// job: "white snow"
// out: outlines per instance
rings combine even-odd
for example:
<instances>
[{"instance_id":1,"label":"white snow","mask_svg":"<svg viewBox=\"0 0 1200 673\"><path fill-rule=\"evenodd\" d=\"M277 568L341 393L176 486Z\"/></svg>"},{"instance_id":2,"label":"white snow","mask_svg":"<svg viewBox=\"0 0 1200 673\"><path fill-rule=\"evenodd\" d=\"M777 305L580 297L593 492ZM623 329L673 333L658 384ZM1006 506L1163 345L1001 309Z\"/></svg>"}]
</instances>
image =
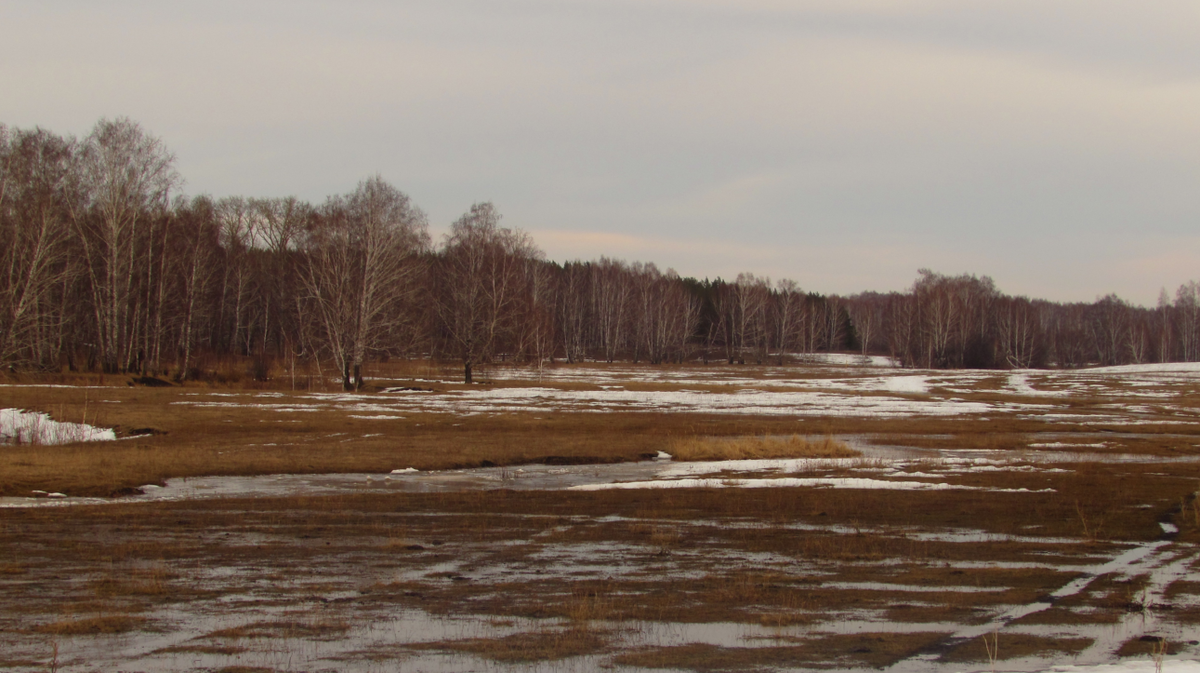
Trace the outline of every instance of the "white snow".
<instances>
[{"instance_id":1,"label":"white snow","mask_svg":"<svg viewBox=\"0 0 1200 673\"><path fill-rule=\"evenodd\" d=\"M1200 362L1178 362L1174 363L1157 363L1100 367L1079 370L1075 372L1081 374L1141 374L1145 373L1162 374L1190 374L1200 376Z\"/></svg>"},{"instance_id":2,"label":"white snow","mask_svg":"<svg viewBox=\"0 0 1200 673\"><path fill-rule=\"evenodd\" d=\"M801 361L808 363L844 366L861 366L894 368L900 366L895 360L886 356L833 353L812 353L795 356Z\"/></svg>"},{"instance_id":3,"label":"white snow","mask_svg":"<svg viewBox=\"0 0 1200 673\"><path fill-rule=\"evenodd\" d=\"M1197 363L1131 366L1088 370L949 371L888 369L881 366L865 366L852 354L814 358L826 364L755 367L720 366L660 367L645 365L569 365L537 371L524 368L497 367L489 374L510 384L420 391L393 388L383 394L332 393L300 393L274 400L248 395L203 396L175 403L221 408L251 407L280 413L339 411L356 420L382 420L413 413L444 413L462 416L518 412L559 413L658 412L789 417L890 418L971 416L981 420L1008 417L1053 423L1131 425L1196 423L1197 410L1178 403L1181 394L1194 388L1200 369ZM1077 395L1109 402L1078 409L1067 403ZM1011 399L987 400L966 397L982 389ZM1130 403L1132 397L1153 401L1153 405Z\"/></svg>"},{"instance_id":4,"label":"white snow","mask_svg":"<svg viewBox=\"0 0 1200 673\"><path fill-rule=\"evenodd\" d=\"M794 487L824 487L842 489L887 490L925 491L932 490L986 490L990 492L1039 492L1026 489L990 489L961 485L954 485L942 482L898 481L848 477L844 478L818 477L806 478L783 477L762 479L720 478L703 478L669 479L577 485L567 490L592 491L617 489L624 490L688 488L771 488ZM1041 492L1052 492L1051 488Z\"/></svg>"},{"instance_id":5,"label":"white snow","mask_svg":"<svg viewBox=\"0 0 1200 673\"><path fill-rule=\"evenodd\" d=\"M47 414L10 408L0 410L0 444L19 444L52 445L90 441L109 441L117 439L113 429L104 429L85 424L53 421Z\"/></svg>"},{"instance_id":6,"label":"white snow","mask_svg":"<svg viewBox=\"0 0 1200 673\"><path fill-rule=\"evenodd\" d=\"M928 376L895 376L884 379L884 389L890 392L913 393L927 394L929 390Z\"/></svg>"},{"instance_id":7,"label":"white snow","mask_svg":"<svg viewBox=\"0 0 1200 673\"><path fill-rule=\"evenodd\" d=\"M1006 386L1008 390L1016 394L1024 396L1055 397L1066 397L1076 393L1071 390L1044 390L1034 388L1030 381L1030 376L1035 372L1029 371L1020 371L1009 374Z\"/></svg>"},{"instance_id":8,"label":"white snow","mask_svg":"<svg viewBox=\"0 0 1200 673\"><path fill-rule=\"evenodd\" d=\"M1147 657L1143 658L1130 658L1124 659L1117 663L1087 666L1083 665L1067 665L1055 666L1040 673L1157 673L1161 670L1161 673L1200 673L1200 661L1164 659L1161 669L1157 667L1154 661Z\"/></svg>"}]
</instances>

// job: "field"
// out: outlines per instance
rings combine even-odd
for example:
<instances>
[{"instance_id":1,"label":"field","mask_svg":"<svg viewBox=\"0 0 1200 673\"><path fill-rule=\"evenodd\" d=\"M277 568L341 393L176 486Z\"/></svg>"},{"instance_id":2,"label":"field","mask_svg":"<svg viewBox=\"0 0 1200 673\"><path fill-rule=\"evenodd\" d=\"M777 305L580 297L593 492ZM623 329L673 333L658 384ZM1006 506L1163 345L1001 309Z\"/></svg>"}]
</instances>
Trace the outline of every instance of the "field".
<instances>
[{"instance_id":1,"label":"field","mask_svg":"<svg viewBox=\"0 0 1200 673\"><path fill-rule=\"evenodd\" d=\"M0 409L26 409L23 441L0 446L0 671L642 671L886 670L897 671L1042 671L1061 664L1189 671L1200 649L1200 368L1188 364L1059 372L902 371L851 356L778 367L579 365L531 369L495 367L472 387L455 382L456 369L392 361L358 394L343 393L310 379L159 387L130 384L129 377L62 375L10 380L0 387ZM114 430L116 440L38 444L55 420Z\"/></svg>"}]
</instances>

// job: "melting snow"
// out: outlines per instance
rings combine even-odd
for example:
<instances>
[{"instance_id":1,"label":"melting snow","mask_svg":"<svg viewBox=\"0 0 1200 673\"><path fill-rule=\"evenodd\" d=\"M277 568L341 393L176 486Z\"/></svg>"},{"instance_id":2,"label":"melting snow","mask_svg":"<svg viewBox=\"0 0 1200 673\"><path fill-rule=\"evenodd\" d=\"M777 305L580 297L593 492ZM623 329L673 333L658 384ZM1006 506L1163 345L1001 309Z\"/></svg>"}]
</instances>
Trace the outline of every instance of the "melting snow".
<instances>
[{"instance_id":1,"label":"melting snow","mask_svg":"<svg viewBox=\"0 0 1200 673\"><path fill-rule=\"evenodd\" d=\"M1026 489L992 489L936 482L882 480L866 478L852 478L813 477L809 478L782 477L765 479L719 478L692 478L576 485L568 490L593 491L615 489L632 490L643 489L696 488L767 488L790 487L824 487L846 489L926 491L931 490L986 490L992 492L1053 492L1053 488L1040 491L1030 491Z\"/></svg>"},{"instance_id":2,"label":"melting snow","mask_svg":"<svg viewBox=\"0 0 1200 673\"><path fill-rule=\"evenodd\" d=\"M1147 658L1123 660L1119 663L1093 666L1076 666L1072 665L1056 666L1045 671L1045 673L1200 673L1200 662L1190 661L1165 660L1160 670L1153 661Z\"/></svg>"},{"instance_id":3,"label":"melting snow","mask_svg":"<svg viewBox=\"0 0 1200 673\"><path fill-rule=\"evenodd\" d=\"M0 444L20 444L53 445L77 442L115 440L116 436L114 430L97 428L86 424L53 421L47 414L16 409L0 409Z\"/></svg>"}]
</instances>

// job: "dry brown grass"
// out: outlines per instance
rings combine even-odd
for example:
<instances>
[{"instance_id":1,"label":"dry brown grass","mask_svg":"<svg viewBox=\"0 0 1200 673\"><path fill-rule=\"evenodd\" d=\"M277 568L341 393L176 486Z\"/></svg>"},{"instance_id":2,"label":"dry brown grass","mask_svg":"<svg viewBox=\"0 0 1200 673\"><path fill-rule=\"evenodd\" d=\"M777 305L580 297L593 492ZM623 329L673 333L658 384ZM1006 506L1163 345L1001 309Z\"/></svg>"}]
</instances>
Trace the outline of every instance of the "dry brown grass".
<instances>
[{"instance_id":1,"label":"dry brown grass","mask_svg":"<svg viewBox=\"0 0 1200 673\"><path fill-rule=\"evenodd\" d=\"M728 648L705 644L693 644L670 647L653 647L618 655L612 661L619 665L649 668L676 668L697 671L757 671L778 667L827 667L832 664L842 667L867 666L881 668L907 658L940 641L946 634L941 633L920 632L908 634L876 633L819 636L800 639L779 639L788 645Z\"/></svg>"},{"instance_id":2,"label":"dry brown grass","mask_svg":"<svg viewBox=\"0 0 1200 673\"><path fill-rule=\"evenodd\" d=\"M1079 654L1094 641L1090 638L1058 638L1000 632L973 639L951 649L940 658L944 661L955 662L986 662L992 659L999 661L1055 653L1070 655Z\"/></svg>"},{"instance_id":3,"label":"dry brown grass","mask_svg":"<svg viewBox=\"0 0 1200 673\"><path fill-rule=\"evenodd\" d=\"M956 623L971 624L987 618L990 614L990 610L980 606L946 605L931 605L898 603L888 606L884 614L887 619L892 622L916 624L925 623Z\"/></svg>"},{"instance_id":4,"label":"dry brown grass","mask_svg":"<svg viewBox=\"0 0 1200 673\"><path fill-rule=\"evenodd\" d=\"M433 615L486 615L498 619L558 619L563 626L526 628L519 636L443 642L437 647L505 661L533 650L542 658L607 653L616 638L597 622L730 622L775 625L806 624L845 611L901 620L979 622L1007 605L1029 603L1069 582L1076 574L1042 567L961 569L956 562L988 560L1075 566L1094 563L1126 548L1100 540L1073 544L1036 539L1079 533L1076 508L1107 508L1105 531L1135 540L1155 538L1158 520L1195 481L1152 475L1159 467L1121 465L1051 474L984 474L993 486L1053 486L1053 493L913 492L793 489L564 492L513 491L388 494L125 504L109 506L0 511L0 548L23 560L22 582L0 598L0 614L19 614L27 624L43 620L49 606L72 604L75 615L135 614L138 603L151 611L167 597L179 605L250 593L289 612L271 621L256 621L211 633L197 646L260 648L277 638L340 642L356 620L409 608ZM723 670L705 660L739 666L883 665L937 639L923 634L917 640L821 640L769 644L765 648L708 649L690 659L686 649L668 648L633 653L644 659L703 670ZM1059 603L1082 610L1122 611L1139 586L1102 576L1090 591ZM622 550L597 564L613 564L614 576L552 568L555 544ZM941 531L949 527L1018 533L1030 541L918 541L906 531ZM190 593L188 576L212 569L236 570ZM923 590L835 587L829 582L884 582ZM330 593L348 595L319 609L328 619L310 617L315 598ZM789 561L768 567L738 560L758 553ZM835 525L836 530L798 530L793 524ZM524 579L501 580L507 568L520 568ZM65 575L90 579L70 584L52 580Z\"/></svg>"},{"instance_id":5,"label":"dry brown grass","mask_svg":"<svg viewBox=\"0 0 1200 673\"><path fill-rule=\"evenodd\" d=\"M477 638L431 642L408 646L408 649L456 652L467 652L486 659L507 663L516 663L540 661L554 661L567 658L600 653L608 647L613 635L600 631L577 628L547 628L498 638Z\"/></svg>"},{"instance_id":6,"label":"dry brown grass","mask_svg":"<svg viewBox=\"0 0 1200 673\"><path fill-rule=\"evenodd\" d=\"M1173 600L1181 597L1194 596L1200 595L1200 581L1192 580L1181 580L1170 583L1163 596L1169 600Z\"/></svg>"},{"instance_id":7,"label":"dry brown grass","mask_svg":"<svg viewBox=\"0 0 1200 673\"><path fill-rule=\"evenodd\" d=\"M111 614L91 617L77 618L68 618L32 627L31 631L42 634L59 635L85 635L126 633L131 631L144 629L149 621L144 617L121 614Z\"/></svg>"},{"instance_id":8,"label":"dry brown grass","mask_svg":"<svg viewBox=\"0 0 1200 673\"><path fill-rule=\"evenodd\" d=\"M126 428L154 428L164 433L117 442L49 447L0 446L0 495L28 495L35 489L78 495L112 496L128 489L177 477L287 473L362 472L385 473L397 468L444 469L494 464L510 465L559 460L583 464L638 460L663 448L684 423L667 422L651 414L627 414L617 418L596 414L543 417L536 414L459 418L449 414L408 414L404 419L371 421L369 427L337 410L282 416L277 412L253 408L198 408L171 404L183 398L180 389L112 389L104 394L119 401L106 411L108 424ZM16 400L3 398L13 391L0 388L0 407L17 405ZM24 402L20 406L39 410L55 405ZM55 418L71 419L70 409ZM58 389L49 389L55 395L69 394Z\"/></svg>"},{"instance_id":9,"label":"dry brown grass","mask_svg":"<svg viewBox=\"0 0 1200 673\"><path fill-rule=\"evenodd\" d=\"M843 442L828 436L815 440L794 434L789 437L778 437L772 436L719 438L707 437L676 438L671 441L667 450L676 460L691 461L715 461L749 459L794 458L821 458L854 457L862 454L851 449Z\"/></svg>"},{"instance_id":10,"label":"dry brown grass","mask_svg":"<svg viewBox=\"0 0 1200 673\"><path fill-rule=\"evenodd\" d=\"M1117 624L1127 612L1124 606L1107 609L1097 609L1093 608L1077 609L1057 605L1048 609L1032 613L1012 622L1012 624L1030 625L1035 624L1068 625Z\"/></svg>"},{"instance_id":11,"label":"dry brown grass","mask_svg":"<svg viewBox=\"0 0 1200 673\"><path fill-rule=\"evenodd\" d=\"M870 438L873 444L888 446L900 446L924 448L955 449L1014 450L1024 449L1031 439L1024 433L1007 433L982 430L971 432L958 432L951 434L924 434L908 432L904 433L875 435Z\"/></svg>"},{"instance_id":12,"label":"dry brown grass","mask_svg":"<svg viewBox=\"0 0 1200 673\"><path fill-rule=\"evenodd\" d=\"M327 472L387 472L399 467L441 469L485 464L512 465L550 460L603 463L637 460L678 444L673 452L714 459L763 456L845 455L830 435L875 435L879 443L913 446L1018 449L1043 430L1091 432L1095 428L997 414L992 418L793 418L626 412L600 414L539 411L465 417L447 413L405 413L402 419L362 421L304 391L293 391L283 378L264 383L243 380L216 385L195 382L166 388L128 387L126 377L66 374L19 378L21 383L60 382L99 387L0 386L0 405L49 412L56 420L89 422L118 429L123 435L149 428L161 433L113 443L51 447L0 447L0 495L28 495L34 489L104 497L172 477ZM446 373L428 363L394 361L380 370L394 379L373 381L370 391L391 383L450 391L464 387L454 383L432 383L417 379ZM1112 449L1177 456L1192 444L1166 436L1123 440ZM500 381L495 386L548 385L565 389L595 387L571 382ZM252 406L263 402L283 406L304 406L314 411L290 412ZM647 389L670 390L676 383L637 383ZM761 370L738 368L738 376L766 376ZM234 403L227 407L194 406L197 401ZM627 368L633 386L639 368L615 367L619 372ZM813 441L786 438L826 437ZM1138 430L1157 433L1157 426Z\"/></svg>"},{"instance_id":13,"label":"dry brown grass","mask_svg":"<svg viewBox=\"0 0 1200 673\"><path fill-rule=\"evenodd\" d=\"M140 630L168 600L172 611L246 594L286 611L279 618L245 617L178 652L221 655L268 647L274 638L342 642L358 620L411 608L433 615L482 615L499 627L520 625L519 617L561 620L507 637L443 641L430 647L507 661L609 654L619 637L598 622L731 622L771 625L809 624L843 612L907 621L979 623L1007 605L1034 602L1076 576L1044 565L1093 565L1126 549L1125 543L1160 538L1159 521L1172 515L1181 529L1178 543L1200 538L1195 491L1200 465L1063 464L1064 472L989 472L951 476L947 481L983 489L1028 489L1032 492L956 491L910 492L787 488L665 491L409 493L125 504L0 512L0 574L20 576L0 598L0 615L48 630L19 632L23 638L100 633L121 623ZM0 388L0 406L34 407L74 421L83 410L121 428L152 427L167 433L102 445L0 448L0 493L22 495L32 488L96 495L176 476L281 472L385 471L410 466L426 469L558 459L581 462L631 461L680 441L722 451L696 459L762 457L794 437L870 432L902 446L923 441L954 448L1016 449L1049 424L1019 419L787 419L647 413L575 414L519 413L465 417L432 413L364 424L333 410L290 414L246 407L208 408L172 404L212 390L250 396L258 389L244 385L100 389ZM694 646L622 652L615 661L706 670L743 670L776 666L883 666L918 652L937 652L944 633L784 639L745 649ZM1135 603L1142 585L1104 576L1034 619L1056 624L1108 622ZM1021 651L1072 651L1073 641L1011 643L1001 632L1002 657ZM911 534L967 530L1021 536L1013 540L938 540ZM554 551L559 544L614 568L555 567ZM882 582L912 586L915 590L835 587L831 582ZM1166 435L1148 439L1147 453L1189 443ZM1168 619L1195 624L1199 610L1176 609ZM978 569L978 561L1017 562L1031 567ZM332 593L319 620L304 612ZM1171 595L1195 594L1195 585L1181 582ZM300 400L285 388L279 404ZM968 643L953 656L975 657ZM850 468L820 474L855 474Z\"/></svg>"},{"instance_id":14,"label":"dry brown grass","mask_svg":"<svg viewBox=\"0 0 1200 673\"><path fill-rule=\"evenodd\" d=\"M1160 637L1150 636L1131 639L1122 644L1116 653L1120 657L1152 657L1155 653L1156 647L1160 650L1165 649L1165 655L1176 655L1188 650L1188 643L1164 641Z\"/></svg>"},{"instance_id":15,"label":"dry brown grass","mask_svg":"<svg viewBox=\"0 0 1200 673\"><path fill-rule=\"evenodd\" d=\"M222 645L194 644L192 645L177 645L158 649L153 652L155 654L205 654L231 656L246 652L248 648L238 646Z\"/></svg>"},{"instance_id":16,"label":"dry brown grass","mask_svg":"<svg viewBox=\"0 0 1200 673\"><path fill-rule=\"evenodd\" d=\"M1194 606L1193 607L1177 608L1168 613L1166 618L1170 621L1195 627L1200 626L1200 607Z\"/></svg>"},{"instance_id":17,"label":"dry brown grass","mask_svg":"<svg viewBox=\"0 0 1200 673\"><path fill-rule=\"evenodd\" d=\"M304 619L267 621L260 622L222 629L206 634L204 638L217 639L293 638L301 638L315 640L327 640L343 637L350 628L349 621L318 614Z\"/></svg>"}]
</instances>

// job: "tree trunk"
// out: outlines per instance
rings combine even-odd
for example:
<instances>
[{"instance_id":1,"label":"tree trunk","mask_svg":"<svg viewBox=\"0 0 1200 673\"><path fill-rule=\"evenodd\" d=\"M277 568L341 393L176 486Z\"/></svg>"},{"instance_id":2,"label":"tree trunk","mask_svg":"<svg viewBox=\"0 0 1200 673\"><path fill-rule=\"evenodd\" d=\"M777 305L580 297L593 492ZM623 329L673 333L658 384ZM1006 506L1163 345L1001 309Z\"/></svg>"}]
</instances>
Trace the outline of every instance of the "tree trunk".
<instances>
[{"instance_id":1,"label":"tree trunk","mask_svg":"<svg viewBox=\"0 0 1200 673\"><path fill-rule=\"evenodd\" d=\"M473 383L472 372L472 362L468 360L464 362L464 383L469 384Z\"/></svg>"}]
</instances>

